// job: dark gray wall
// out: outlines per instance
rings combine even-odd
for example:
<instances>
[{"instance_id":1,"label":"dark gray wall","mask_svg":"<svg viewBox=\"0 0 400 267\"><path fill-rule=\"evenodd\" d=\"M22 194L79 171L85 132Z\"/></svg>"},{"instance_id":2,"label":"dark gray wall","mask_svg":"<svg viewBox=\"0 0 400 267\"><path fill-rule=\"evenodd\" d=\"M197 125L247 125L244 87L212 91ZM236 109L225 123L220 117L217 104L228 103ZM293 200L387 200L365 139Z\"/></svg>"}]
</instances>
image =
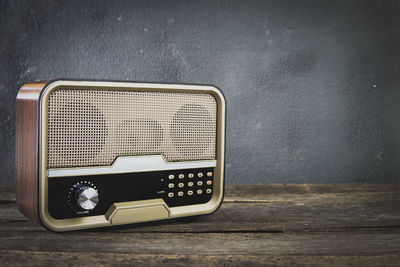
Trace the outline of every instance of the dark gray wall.
<instances>
[{"instance_id":1,"label":"dark gray wall","mask_svg":"<svg viewBox=\"0 0 400 267\"><path fill-rule=\"evenodd\" d=\"M161 1L0 1L0 88L2 95L0 106L0 183L14 183L14 120L15 98L18 88L26 81L63 77L68 78L112 79L215 84L223 90L228 103L226 175L228 183L243 183L293 182L300 183L371 182L400 182L400 5L398 0L388 1L280 1Z\"/></svg>"}]
</instances>

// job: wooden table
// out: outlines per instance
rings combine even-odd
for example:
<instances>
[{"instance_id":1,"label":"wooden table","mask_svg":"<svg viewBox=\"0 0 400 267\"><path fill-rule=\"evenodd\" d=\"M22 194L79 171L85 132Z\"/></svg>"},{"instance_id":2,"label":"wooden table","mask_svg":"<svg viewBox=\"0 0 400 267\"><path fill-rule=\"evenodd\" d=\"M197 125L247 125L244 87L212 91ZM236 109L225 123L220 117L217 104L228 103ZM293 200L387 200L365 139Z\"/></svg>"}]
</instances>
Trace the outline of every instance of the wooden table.
<instances>
[{"instance_id":1,"label":"wooden table","mask_svg":"<svg viewBox=\"0 0 400 267\"><path fill-rule=\"evenodd\" d=\"M53 233L28 220L20 214L15 205L14 187L0 186L0 265L4 266L27 265L26 264L55 266L60 265L143 265L148 266L164 264L186 265L194 263L200 265L271 265L282 266L305 265L400 266L400 185L375 185L353 184L315 185L306 184L292 185L227 185L224 203L218 211L211 215L195 218L103 229L63 233Z\"/></svg>"}]
</instances>

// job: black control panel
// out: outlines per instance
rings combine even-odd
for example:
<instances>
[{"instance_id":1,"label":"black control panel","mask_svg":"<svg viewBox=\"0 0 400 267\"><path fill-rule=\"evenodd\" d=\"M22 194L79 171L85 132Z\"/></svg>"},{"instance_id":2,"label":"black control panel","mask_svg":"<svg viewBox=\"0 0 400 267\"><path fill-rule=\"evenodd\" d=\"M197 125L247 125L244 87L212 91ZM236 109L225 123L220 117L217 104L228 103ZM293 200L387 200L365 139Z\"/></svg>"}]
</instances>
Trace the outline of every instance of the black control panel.
<instances>
[{"instance_id":1,"label":"black control panel","mask_svg":"<svg viewBox=\"0 0 400 267\"><path fill-rule=\"evenodd\" d=\"M162 198L169 207L173 207L205 203L211 199L213 193L214 173L214 168L200 168L192 169L118 174L96 175L69 177L48 178L48 207L50 215L54 218L62 219L100 215L104 215L113 203Z\"/></svg>"}]
</instances>

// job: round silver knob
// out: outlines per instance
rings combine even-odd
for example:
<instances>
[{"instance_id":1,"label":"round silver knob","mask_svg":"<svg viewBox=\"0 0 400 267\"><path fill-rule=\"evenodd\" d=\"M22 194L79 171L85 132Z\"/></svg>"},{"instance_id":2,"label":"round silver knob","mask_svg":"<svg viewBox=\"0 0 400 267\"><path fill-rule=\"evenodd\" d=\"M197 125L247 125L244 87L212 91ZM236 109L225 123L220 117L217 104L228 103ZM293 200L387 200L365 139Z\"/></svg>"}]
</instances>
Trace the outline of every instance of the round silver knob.
<instances>
[{"instance_id":1,"label":"round silver knob","mask_svg":"<svg viewBox=\"0 0 400 267\"><path fill-rule=\"evenodd\" d=\"M78 207L79 207L85 210L93 210L96 206L98 202L98 192L94 188L86 186L82 186L78 188L77 201Z\"/></svg>"}]
</instances>

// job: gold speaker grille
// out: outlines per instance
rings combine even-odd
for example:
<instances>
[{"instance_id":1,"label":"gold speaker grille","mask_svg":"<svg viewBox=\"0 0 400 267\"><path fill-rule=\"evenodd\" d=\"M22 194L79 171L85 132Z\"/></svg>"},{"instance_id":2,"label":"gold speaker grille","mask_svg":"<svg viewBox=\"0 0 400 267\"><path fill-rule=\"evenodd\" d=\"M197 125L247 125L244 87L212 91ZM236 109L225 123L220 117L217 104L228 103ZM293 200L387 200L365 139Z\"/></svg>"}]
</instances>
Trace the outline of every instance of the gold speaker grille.
<instances>
[{"instance_id":1,"label":"gold speaker grille","mask_svg":"<svg viewBox=\"0 0 400 267\"><path fill-rule=\"evenodd\" d=\"M48 102L47 140L48 156L47 160L48 168L54 168L80 166L102 166L112 164L117 156L140 155L163 155L167 161L186 161L215 159L216 125L216 101L210 94L194 93L168 93L160 92L96 90L88 89L58 89L51 93Z\"/></svg>"}]
</instances>

